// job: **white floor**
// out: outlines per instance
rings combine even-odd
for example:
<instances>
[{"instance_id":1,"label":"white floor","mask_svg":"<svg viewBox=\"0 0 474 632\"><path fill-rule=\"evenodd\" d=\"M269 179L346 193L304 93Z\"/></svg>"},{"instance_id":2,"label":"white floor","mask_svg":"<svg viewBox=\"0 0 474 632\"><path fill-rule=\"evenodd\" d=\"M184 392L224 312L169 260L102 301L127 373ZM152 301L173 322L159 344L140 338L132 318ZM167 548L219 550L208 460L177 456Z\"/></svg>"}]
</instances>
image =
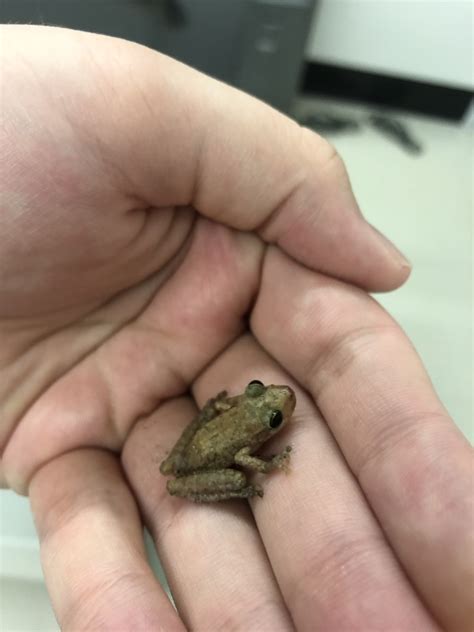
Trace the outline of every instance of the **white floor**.
<instances>
[{"instance_id":1,"label":"white floor","mask_svg":"<svg viewBox=\"0 0 474 632\"><path fill-rule=\"evenodd\" d=\"M472 412L472 298L473 128L418 116L402 115L401 118L424 147L424 152L420 157L412 156L374 130L364 126L363 131L329 136L346 162L362 210L368 219L397 243L414 265L412 276L404 288L394 293L376 297L401 324L421 355L441 398L459 426L471 441L474 437ZM1 490L0 495L0 632L51 632L59 629L53 617L42 581L36 540L27 500ZM300 114L312 110L348 112L363 119L367 113L364 108L325 101L300 100L295 111Z\"/></svg>"},{"instance_id":2,"label":"white floor","mask_svg":"<svg viewBox=\"0 0 474 632\"><path fill-rule=\"evenodd\" d=\"M25 632L42 631L47 632L60 631L49 602L46 589L42 581L32 581L1 578L0 583L0 631L5 632Z\"/></svg>"}]
</instances>

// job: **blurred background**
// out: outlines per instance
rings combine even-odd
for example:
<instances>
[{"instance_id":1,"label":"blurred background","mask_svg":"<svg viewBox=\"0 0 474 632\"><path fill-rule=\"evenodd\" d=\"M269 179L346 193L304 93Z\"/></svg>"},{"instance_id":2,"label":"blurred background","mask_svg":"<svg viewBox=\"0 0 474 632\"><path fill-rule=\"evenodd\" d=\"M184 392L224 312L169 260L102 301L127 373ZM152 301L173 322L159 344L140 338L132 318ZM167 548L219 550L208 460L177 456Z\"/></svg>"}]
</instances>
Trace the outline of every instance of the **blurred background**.
<instances>
[{"instance_id":1,"label":"blurred background","mask_svg":"<svg viewBox=\"0 0 474 632\"><path fill-rule=\"evenodd\" d=\"M474 4L469 0L0 0L0 22L59 25L126 38L159 50L258 97L330 139L344 159L364 215L397 244L413 263L413 273L406 286L393 293L376 297L400 323L420 353L440 397L464 434L472 441L474 436L472 408L473 377L472 314L472 242L474 179L473 148L474 112L472 97L474 85L473 54ZM58 630L43 585L36 536L27 500L0 490L0 631ZM162 579L151 541L147 541L153 566Z\"/></svg>"},{"instance_id":2,"label":"blurred background","mask_svg":"<svg viewBox=\"0 0 474 632\"><path fill-rule=\"evenodd\" d=\"M0 21L5 22L52 24L125 38L158 50L255 95L281 110L289 113L298 91L349 98L369 99L373 103L405 107L411 110L458 118L465 112L473 86L472 54L473 4L467 0L90 0L1 0Z\"/></svg>"}]
</instances>

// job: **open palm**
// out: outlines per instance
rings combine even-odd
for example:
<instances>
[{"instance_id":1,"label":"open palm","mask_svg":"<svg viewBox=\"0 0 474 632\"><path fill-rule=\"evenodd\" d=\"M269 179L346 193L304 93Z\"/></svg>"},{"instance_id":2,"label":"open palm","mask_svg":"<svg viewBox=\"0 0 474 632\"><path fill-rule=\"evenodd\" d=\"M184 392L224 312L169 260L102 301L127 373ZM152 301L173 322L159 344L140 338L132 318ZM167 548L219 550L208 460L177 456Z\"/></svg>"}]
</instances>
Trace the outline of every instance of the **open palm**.
<instances>
[{"instance_id":1,"label":"open palm","mask_svg":"<svg viewBox=\"0 0 474 632\"><path fill-rule=\"evenodd\" d=\"M5 26L2 67L2 207L0 217L0 418L1 472L4 485L30 495L41 541L45 576L62 629L180 629L182 622L203 630L237 627L248 629L436 629L435 618L450 628L469 622L468 570L461 554L468 536L461 522L469 497L469 449L435 396L418 359L396 324L364 293L343 281L376 290L392 289L404 281L410 269L396 249L365 223L357 208L342 163L329 144L264 105L152 51L119 40L56 29ZM236 393L253 378L293 385L298 395L297 413L286 437L294 446L293 472L267 478L263 502L241 503L199 507L167 496L157 464L205 399L224 388ZM147 566L142 543L142 517L152 533L165 566L181 616L176 615ZM453 449L433 475L433 457L448 441ZM439 510L455 506L438 531ZM447 556L452 561L441 577L436 570ZM419 505L430 494L429 507Z\"/></svg>"}]
</instances>

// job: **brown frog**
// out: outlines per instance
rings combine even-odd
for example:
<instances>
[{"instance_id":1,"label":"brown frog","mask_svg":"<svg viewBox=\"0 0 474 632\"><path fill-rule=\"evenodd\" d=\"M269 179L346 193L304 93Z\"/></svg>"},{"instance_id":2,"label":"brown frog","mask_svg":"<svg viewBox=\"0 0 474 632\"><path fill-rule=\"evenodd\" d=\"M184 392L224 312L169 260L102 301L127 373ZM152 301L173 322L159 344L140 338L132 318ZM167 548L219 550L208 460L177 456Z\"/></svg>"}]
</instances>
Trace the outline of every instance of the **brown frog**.
<instances>
[{"instance_id":1,"label":"brown frog","mask_svg":"<svg viewBox=\"0 0 474 632\"><path fill-rule=\"evenodd\" d=\"M276 468L286 469L289 461L290 445L281 453L266 461L252 454L265 442L284 427L294 411L296 400L293 390L287 386L270 385L264 386L262 382L255 380L248 384L243 394L228 398L225 390L209 400L199 414L185 429L167 458L161 463L160 470L162 474L177 477L168 481L167 489L170 494L186 498L196 502L210 502L236 498L263 497L261 486L249 484L245 473L233 466L240 466L262 473L267 473Z\"/></svg>"}]
</instances>

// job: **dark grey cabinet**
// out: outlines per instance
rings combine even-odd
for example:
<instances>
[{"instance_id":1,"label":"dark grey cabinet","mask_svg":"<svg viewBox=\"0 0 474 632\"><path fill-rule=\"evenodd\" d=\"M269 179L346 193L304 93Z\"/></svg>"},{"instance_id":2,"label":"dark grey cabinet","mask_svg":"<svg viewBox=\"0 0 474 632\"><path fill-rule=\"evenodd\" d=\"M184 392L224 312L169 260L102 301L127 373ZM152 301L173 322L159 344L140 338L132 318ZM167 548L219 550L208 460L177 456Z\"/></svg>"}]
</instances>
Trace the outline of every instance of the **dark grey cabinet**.
<instances>
[{"instance_id":1,"label":"dark grey cabinet","mask_svg":"<svg viewBox=\"0 0 474 632\"><path fill-rule=\"evenodd\" d=\"M241 88L268 102L282 111L287 111L292 103L302 67L304 50L311 23L315 0L0 0L0 21L51 24L112 35L138 42L170 55L209 74Z\"/></svg>"}]
</instances>

